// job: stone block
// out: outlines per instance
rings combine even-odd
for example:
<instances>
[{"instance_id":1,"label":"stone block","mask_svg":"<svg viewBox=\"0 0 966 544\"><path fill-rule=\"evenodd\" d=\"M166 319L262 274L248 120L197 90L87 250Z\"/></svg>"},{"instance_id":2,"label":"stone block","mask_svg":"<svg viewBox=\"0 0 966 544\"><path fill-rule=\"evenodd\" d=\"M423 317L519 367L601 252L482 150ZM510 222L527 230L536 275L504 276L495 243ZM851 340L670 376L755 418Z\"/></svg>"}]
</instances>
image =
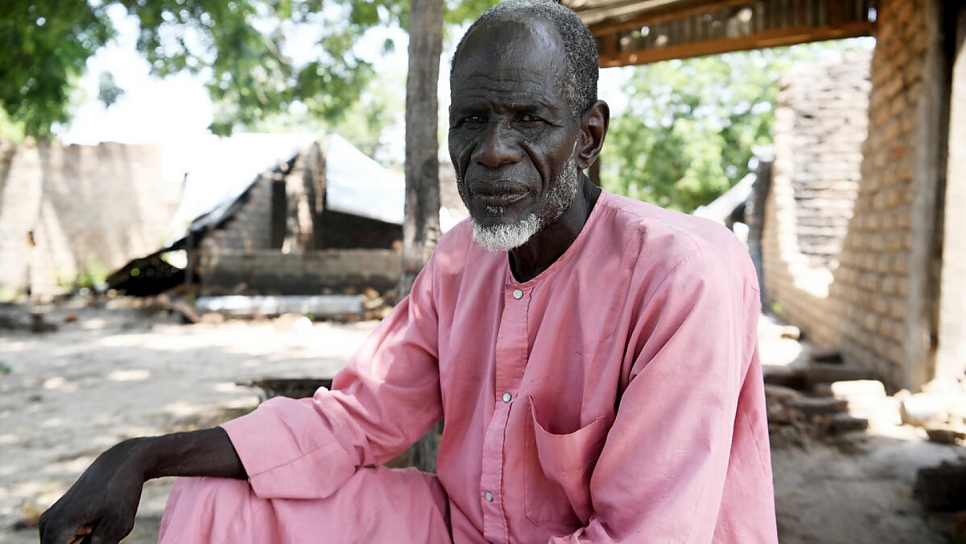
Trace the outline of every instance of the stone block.
<instances>
[{"instance_id":1,"label":"stone block","mask_svg":"<svg viewBox=\"0 0 966 544\"><path fill-rule=\"evenodd\" d=\"M832 396L852 402L861 400L878 399L884 399L887 395L884 385L881 381L867 379L865 380L849 380L839 381L831 383L830 388Z\"/></svg>"},{"instance_id":2,"label":"stone block","mask_svg":"<svg viewBox=\"0 0 966 544\"><path fill-rule=\"evenodd\" d=\"M802 397L788 401L787 406L802 413L808 417L819 415L827 415L847 412L848 404L846 400L827 397Z\"/></svg>"},{"instance_id":3,"label":"stone block","mask_svg":"<svg viewBox=\"0 0 966 544\"><path fill-rule=\"evenodd\" d=\"M931 423L939 423L945 421L947 414L942 397L938 395L923 393L919 393L902 399L900 406L900 414L902 422L906 424L918 426L924 426Z\"/></svg>"}]
</instances>

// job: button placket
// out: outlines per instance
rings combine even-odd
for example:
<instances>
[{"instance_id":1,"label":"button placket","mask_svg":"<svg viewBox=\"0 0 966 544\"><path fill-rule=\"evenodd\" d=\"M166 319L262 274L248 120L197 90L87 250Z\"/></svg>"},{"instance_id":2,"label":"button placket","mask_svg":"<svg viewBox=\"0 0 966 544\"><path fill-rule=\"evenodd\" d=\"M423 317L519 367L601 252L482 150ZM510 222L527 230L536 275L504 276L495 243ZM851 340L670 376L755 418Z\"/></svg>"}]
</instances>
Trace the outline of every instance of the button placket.
<instances>
[{"instance_id":1,"label":"button placket","mask_svg":"<svg viewBox=\"0 0 966 544\"><path fill-rule=\"evenodd\" d=\"M504 292L504 306L497 339L497 349L495 355L495 388L493 392L493 414L486 431L479 498L483 513L483 535L488 541L503 544L509 543L509 529L503 503L503 488L506 429L514 399L517 394L526 365L527 337L528 290L512 284L512 279L508 278Z\"/></svg>"}]
</instances>

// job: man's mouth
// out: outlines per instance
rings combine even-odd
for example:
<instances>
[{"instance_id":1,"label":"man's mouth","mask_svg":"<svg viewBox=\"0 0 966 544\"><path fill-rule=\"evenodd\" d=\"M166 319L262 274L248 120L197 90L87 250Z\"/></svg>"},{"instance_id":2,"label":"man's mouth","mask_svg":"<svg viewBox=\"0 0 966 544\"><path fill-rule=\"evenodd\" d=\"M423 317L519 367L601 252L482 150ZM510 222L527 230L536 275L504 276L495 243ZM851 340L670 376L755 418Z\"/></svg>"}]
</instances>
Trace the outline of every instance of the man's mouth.
<instances>
[{"instance_id":1,"label":"man's mouth","mask_svg":"<svg viewBox=\"0 0 966 544\"><path fill-rule=\"evenodd\" d=\"M500 193L498 194L475 194L474 199L483 206L489 208L505 208L521 200L525 197L525 193Z\"/></svg>"},{"instance_id":2,"label":"man's mouth","mask_svg":"<svg viewBox=\"0 0 966 544\"><path fill-rule=\"evenodd\" d=\"M508 183L504 184L489 184L472 187L470 191L473 199L484 207L493 208L502 208L510 206L526 197L527 193L526 188L520 186L514 183Z\"/></svg>"}]
</instances>

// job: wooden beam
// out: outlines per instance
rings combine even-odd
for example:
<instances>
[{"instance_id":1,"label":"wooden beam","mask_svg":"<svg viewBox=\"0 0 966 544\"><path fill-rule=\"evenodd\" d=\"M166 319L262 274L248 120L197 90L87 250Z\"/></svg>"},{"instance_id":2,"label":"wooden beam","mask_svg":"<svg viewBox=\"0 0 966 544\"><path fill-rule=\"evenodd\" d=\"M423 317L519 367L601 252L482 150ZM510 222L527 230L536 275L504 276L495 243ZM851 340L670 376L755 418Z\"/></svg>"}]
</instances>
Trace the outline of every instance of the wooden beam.
<instances>
[{"instance_id":1,"label":"wooden beam","mask_svg":"<svg viewBox=\"0 0 966 544\"><path fill-rule=\"evenodd\" d=\"M602 68L644 64L673 59L681 59L729 52L785 46L818 41L874 35L875 24L870 22L847 23L839 28L801 26L772 30L738 38L713 40L663 47L621 52L615 55L600 56L600 64Z\"/></svg>"},{"instance_id":2,"label":"wooden beam","mask_svg":"<svg viewBox=\"0 0 966 544\"><path fill-rule=\"evenodd\" d=\"M845 23L843 11L843 5L841 0L828 0L828 21L830 26L836 28L840 27Z\"/></svg>"},{"instance_id":3,"label":"wooden beam","mask_svg":"<svg viewBox=\"0 0 966 544\"><path fill-rule=\"evenodd\" d=\"M598 21L624 13L632 13L670 8L676 10L675 6L688 0L570 0L561 3L577 12L587 25L592 21Z\"/></svg>"},{"instance_id":4,"label":"wooden beam","mask_svg":"<svg viewBox=\"0 0 966 544\"><path fill-rule=\"evenodd\" d=\"M752 0L717 0L710 5L706 2L675 9L655 10L635 15L630 18L623 19L619 22L607 22L602 19L599 23L589 24L591 31L595 36L629 31L639 29L644 26L652 26L676 20L739 6L753 6L756 2Z\"/></svg>"}]
</instances>

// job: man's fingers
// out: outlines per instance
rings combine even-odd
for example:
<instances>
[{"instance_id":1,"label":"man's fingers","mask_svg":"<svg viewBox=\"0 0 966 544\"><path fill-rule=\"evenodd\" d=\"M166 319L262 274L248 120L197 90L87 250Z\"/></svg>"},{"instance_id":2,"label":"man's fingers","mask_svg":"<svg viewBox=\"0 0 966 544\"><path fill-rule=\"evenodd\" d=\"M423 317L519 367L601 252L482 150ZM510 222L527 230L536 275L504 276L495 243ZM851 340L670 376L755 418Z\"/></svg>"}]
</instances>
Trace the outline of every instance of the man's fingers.
<instances>
[{"instance_id":1,"label":"man's fingers","mask_svg":"<svg viewBox=\"0 0 966 544\"><path fill-rule=\"evenodd\" d=\"M110 515L102 518L94 529L90 540L91 544L117 544L133 530L133 516L129 519L122 515Z\"/></svg>"},{"instance_id":2,"label":"man's fingers","mask_svg":"<svg viewBox=\"0 0 966 544\"><path fill-rule=\"evenodd\" d=\"M86 542L90 542L90 538L88 538L91 534L93 530L91 527L83 527L76 531L71 539L68 544L83 544Z\"/></svg>"},{"instance_id":3,"label":"man's fingers","mask_svg":"<svg viewBox=\"0 0 966 544\"><path fill-rule=\"evenodd\" d=\"M77 530L66 528L57 531L51 530L48 526L41 528L41 544L80 544L85 542L85 537L91 534L91 530L88 526Z\"/></svg>"}]
</instances>

